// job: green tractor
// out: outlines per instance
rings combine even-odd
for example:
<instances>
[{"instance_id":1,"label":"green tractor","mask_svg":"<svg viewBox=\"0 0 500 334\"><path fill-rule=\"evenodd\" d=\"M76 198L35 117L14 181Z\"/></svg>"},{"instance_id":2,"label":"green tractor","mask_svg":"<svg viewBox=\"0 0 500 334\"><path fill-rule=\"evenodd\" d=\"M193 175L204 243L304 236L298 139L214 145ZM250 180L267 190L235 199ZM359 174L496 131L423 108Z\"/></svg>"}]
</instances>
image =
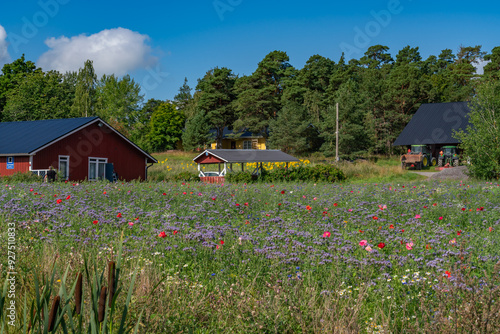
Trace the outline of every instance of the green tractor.
<instances>
[{"instance_id":1,"label":"green tractor","mask_svg":"<svg viewBox=\"0 0 500 334\"><path fill-rule=\"evenodd\" d=\"M445 166L447 164L450 166L457 167L459 166L460 160L459 154L457 152L457 146L443 146L438 158L438 166L441 167Z\"/></svg>"},{"instance_id":2,"label":"green tractor","mask_svg":"<svg viewBox=\"0 0 500 334\"><path fill-rule=\"evenodd\" d=\"M432 157L431 152L426 145L411 145L411 149L408 153L401 156L400 161L401 159L402 168L404 169L408 167L414 167L417 169L422 169L423 167L436 166L436 159Z\"/></svg>"}]
</instances>

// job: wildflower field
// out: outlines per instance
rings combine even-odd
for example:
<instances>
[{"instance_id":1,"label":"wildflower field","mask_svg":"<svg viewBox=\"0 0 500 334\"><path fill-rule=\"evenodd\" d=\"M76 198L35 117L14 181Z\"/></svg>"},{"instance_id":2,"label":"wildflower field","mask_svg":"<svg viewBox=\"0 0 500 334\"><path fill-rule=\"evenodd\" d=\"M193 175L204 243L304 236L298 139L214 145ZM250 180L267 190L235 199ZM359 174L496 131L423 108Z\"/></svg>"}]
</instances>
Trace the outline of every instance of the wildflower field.
<instances>
[{"instance_id":1,"label":"wildflower field","mask_svg":"<svg viewBox=\"0 0 500 334\"><path fill-rule=\"evenodd\" d=\"M128 307L129 329L138 323L139 333L445 333L496 333L500 331L499 304L500 290L500 187L497 183L479 182L418 182L402 184L319 184L297 183L269 184L222 184L147 182L143 183L108 183L0 184L0 221L2 240L7 240L7 225L15 222L17 247L16 270L19 327L23 318L22 300L32 300L36 294L35 276L49 275L55 266L60 269L53 280L55 295L60 288L62 274L68 268L68 291L87 258L93 256L103 269L109 260L116 260L119 243L123 240L121 283L125 291L132 282L133 293ZM7 244L3 241L1 261L3 280L7 271ZM71 308L75 301L67 300ZM6 326L12 333L18 332Z\"/></svg>"}]
</instances>

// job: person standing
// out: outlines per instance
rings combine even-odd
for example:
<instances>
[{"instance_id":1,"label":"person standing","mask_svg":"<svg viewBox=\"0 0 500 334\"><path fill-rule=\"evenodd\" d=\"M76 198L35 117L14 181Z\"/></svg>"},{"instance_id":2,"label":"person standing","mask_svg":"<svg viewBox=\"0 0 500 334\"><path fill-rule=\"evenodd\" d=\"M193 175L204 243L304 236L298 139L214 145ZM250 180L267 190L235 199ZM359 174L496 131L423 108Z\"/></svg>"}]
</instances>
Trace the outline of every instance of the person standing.
<instances>
[{"instance_id":1,"label":"person standing","mask_svg":"<svg viewBox=\"0 0 500 334\"><path fill-rule=\"evenodd\" d=\"M52 182L54 182L56 178L57 173L56 172L51 165L50 167L49 165L49 170L47 172L45 176L45 181Z\"/></svg>"}]
</instances>

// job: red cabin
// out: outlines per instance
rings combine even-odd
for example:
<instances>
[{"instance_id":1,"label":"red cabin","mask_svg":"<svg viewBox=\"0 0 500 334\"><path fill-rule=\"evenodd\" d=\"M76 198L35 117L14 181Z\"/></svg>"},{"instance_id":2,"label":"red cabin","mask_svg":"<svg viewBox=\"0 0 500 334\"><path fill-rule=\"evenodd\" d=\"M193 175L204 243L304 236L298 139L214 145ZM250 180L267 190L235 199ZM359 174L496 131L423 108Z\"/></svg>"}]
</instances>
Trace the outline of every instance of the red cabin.
<instances>
[{"instance_id":1,"label":"red cabin","mask_svg":"<svg viewBox=\"0 0 500 334\"><path fill-rule=\"evenodd\" d=\"M158 161L98 117L85 117L87 118L59 119L17 122L0 122L0 176L11 175L17 172L31 172L44 176L50 165L56 169L63 180L96 180L107 179L111 181L120 179L128 181L138 179L144 181L147 177L147 169Z\"/></svg>"}]
</instances>

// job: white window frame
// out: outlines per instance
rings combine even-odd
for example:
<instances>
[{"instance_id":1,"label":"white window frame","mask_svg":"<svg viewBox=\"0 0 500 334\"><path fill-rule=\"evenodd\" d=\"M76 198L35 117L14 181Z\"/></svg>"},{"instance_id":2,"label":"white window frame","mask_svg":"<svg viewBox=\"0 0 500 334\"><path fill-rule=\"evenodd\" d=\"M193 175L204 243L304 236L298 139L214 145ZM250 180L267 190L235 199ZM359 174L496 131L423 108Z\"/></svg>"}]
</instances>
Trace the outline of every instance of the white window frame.
<instances>
[{"instance_id":1,"label":"white window frame","mask_svg":"<svg viewBox=\"0 0 500 334\"><path fill-rule=\"evenodd\" d=\"M66 169L64 172L65 176L66 174L66 178L64 178L64 180L68 180L69 178L69 170L70 156L68 155L59 155L58 158L58 171L62 171L61 166L61 160L65 160L66 162ZM62 158L64 159L61 159Z\"/></svg>"},{"instance_id":2,"label":"white window frame","mask_svg":"<svg viewBox=\"0 0 500 334\"><path fill-rule=\"evenodd\" d=\"M243 143L243 149L251 149L253 148L252 144L252 140L244 140ZM245 147L247 146L249 145L249 147Z\"/></svg>"},{"instance_id":3,"label":"white window frame","mask_svg":"<svg viewBox=\"0 0 500 334\"><path fill-rule=\"evenodd\" d=\"M89 157L88 160L88 178L86 178L90 181L97 181L99 180L98 176L98 172L99 168L98 167L99 163L103 163L106 164L108 160L107 158L95 157ZM90 178L91 162L96 163L96 168L95 173L96 177L97 178L93 179ZM104 170L103 181L106 177L106 168L104 165Z\"/></svg>"}]
</instances>

